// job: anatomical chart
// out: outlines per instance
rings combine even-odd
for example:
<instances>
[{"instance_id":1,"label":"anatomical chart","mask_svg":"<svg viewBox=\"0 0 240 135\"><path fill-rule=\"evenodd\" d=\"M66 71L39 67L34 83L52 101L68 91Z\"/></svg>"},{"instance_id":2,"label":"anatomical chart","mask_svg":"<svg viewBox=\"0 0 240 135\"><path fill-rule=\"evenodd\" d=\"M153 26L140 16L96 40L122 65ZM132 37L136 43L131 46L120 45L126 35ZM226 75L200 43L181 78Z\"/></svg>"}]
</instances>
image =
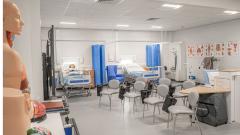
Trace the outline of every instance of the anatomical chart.
<instances>
[{"instance_id":1,"label":"anatomical chart","mask_svg":"<svg viewBox=\"0 0 240 135\"><path fill-rule=\"evenodd\" d=\"M218 57L224 56L225 51L225 47L224 43L216 43L215 46L215 56Z\"/></svg>"},{"instance_id":2,"label":"anatomical chart","mask_svg":"<svg viewBox=\"0 0 240 135\"><path fill-rule=\"evenodd\" d=\"M208 43L204 45L205 50L204 48L205 53L204 51L206 57L214 56L215 54L215 44L213 43Z\"/></svg>"},{"instance_id":3,"label":"anatomical chart","mask_svg":"<svg viewBox=\"0 0 240 135\"><path fill-rule=\"evenodd\" d=\"M211 55L211 45L212 44L208 43L204 45L204 52L206 57L212 56Z\"/></svg>"},{"instance_id":4,"label":"anatomical chart","mask_svg":"<svg viewBox=\"0 0 240 135\"><path fill-rule=\"evenodd\" d=\"M204 54L204 48L203 44L198 44L200 45L197 45L196 51L196 55L199 56L201 56L201 58Z\"/></svg>"},{"instance_id":5,"label":"anatomical chart","mask_svg":"<svg viewBox=\"0 0 240 135\"><path fill-rule=\"evenodd\" d=\"M195 49L194 45L189 45L187 46L188 54L187 52L188 55L186 56L191 57L195 56Z\"/></svg>"},{"instance_id":6,"label":"anatomical chart","mask_svg":"<svg viewBox=\"0 0 240 135\"><path fill-rule=\"evenodd\" d=\"M211 49L210 56L214 56L215 54L215 44L213 42L210 46Z\"/></svg>"},{"instance_id":7,"label":"anatomical chart","mask_svg":"<svg viewBox=\"0 0 240 135\"><path fill-rule=\"evenodd\" d=\"M230 41L229 43L228 41L227 50L227 55L230 56L235 56L239 55L239 46L240 44L236 43L238 42L234 42Z\"/></svg>"}]
</instances>

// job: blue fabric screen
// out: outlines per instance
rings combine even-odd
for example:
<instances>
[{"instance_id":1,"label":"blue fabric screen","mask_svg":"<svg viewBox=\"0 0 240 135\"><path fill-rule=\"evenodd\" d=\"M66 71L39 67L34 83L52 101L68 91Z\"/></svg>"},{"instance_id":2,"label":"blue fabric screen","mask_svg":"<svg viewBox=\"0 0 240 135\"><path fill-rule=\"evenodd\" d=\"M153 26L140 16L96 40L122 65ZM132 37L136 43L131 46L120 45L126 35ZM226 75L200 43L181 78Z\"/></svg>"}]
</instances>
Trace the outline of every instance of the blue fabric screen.
<instances>
[{"instance_id":1,"label":"blue fabric screen","mask_svg":"<svg viewBox=\"0 0 240 135\"><path fill-rule=\"evenodd\" d=\"M102 85L106 84L106 80L105 63L105 49L104 45L100 45L96 44L98 45L92 45L92 62L94 71L95 75L94 73L95 79L95 84L98 85Z\"/></svg>"},{"instance_id":2,"label":"blue fabric screen","mask_svg":"<svg viewBox=\"0 0 240 135\"><path fill-rule=\"evenodd\" d=\"M118 80L122 83L124 80L124 75L123 74L119 74L117 71L117 67L118 69L117 65L108 65L107 68L107 80L109 81L114 79Z\"/></svg>"},{"instance_id":3,"label":"blue fabric screen","mask_svg":"<svg viewBox=\"0 0 240 135\"><path fill-rule=\"evenodd\" d=\"M108 81L115 79L116 79L117 71L117 65L108 65L107 67L107 71Z\"/></svg>"},{"instance_id":4,"label":"blue fabric screen","mask_svg":"<svg viewBox=\"0 0 240 135\"><path fill-rule=\"evenodd\" d=\"M153 56L152 53L152 49L151 45L147 45L146 48L146 64L148 67L152 67L153 63L152 65L153 62L151 61L153 60L152 57Z\"/></svg>"},{"instance_id":5,"label":"blue fabric screen","mask_svg":"<svg viewBox=\"0 0 240 135\"><path fill-rule=\"evenodd\" d=\"M155 44L153 45L147 45L146 48L146 65L149 67L153 67L162 65L161 64L161 60L160 55L161 57L160 52L160 44Z\"/></svg>"}]
</instances>

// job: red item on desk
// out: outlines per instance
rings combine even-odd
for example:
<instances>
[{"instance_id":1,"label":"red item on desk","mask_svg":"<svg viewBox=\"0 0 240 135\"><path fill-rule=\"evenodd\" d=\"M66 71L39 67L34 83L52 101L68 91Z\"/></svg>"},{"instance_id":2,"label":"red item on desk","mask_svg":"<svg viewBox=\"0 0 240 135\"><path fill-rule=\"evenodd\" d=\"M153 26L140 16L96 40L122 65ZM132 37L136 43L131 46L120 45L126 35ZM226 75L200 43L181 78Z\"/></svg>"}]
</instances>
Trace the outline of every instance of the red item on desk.
<instances>
[{"instance_id":1,"label":"red item on desk","mask_svg":"<svg viewBox=\"0 0 240 135\"><path fill-rule=\"evenodd\" d=\"M43 102L44 106L45 104L46 110L53 109L60 109L64 108L64 106L63 102Z\"/></svg>"},{"instance_id":2,"label":"red item on desk","mask_svg":"<svg viewBox=\"0 0 240 135\"><path fill-rule=\"evenodd\" d=\"M31 121L33 122L34 121L40 121L45 119L46 117L46 109L45 105L40 102L36 101L33 101L33 105L34 111L33 117Z\"/></svg>"}]
</instances>

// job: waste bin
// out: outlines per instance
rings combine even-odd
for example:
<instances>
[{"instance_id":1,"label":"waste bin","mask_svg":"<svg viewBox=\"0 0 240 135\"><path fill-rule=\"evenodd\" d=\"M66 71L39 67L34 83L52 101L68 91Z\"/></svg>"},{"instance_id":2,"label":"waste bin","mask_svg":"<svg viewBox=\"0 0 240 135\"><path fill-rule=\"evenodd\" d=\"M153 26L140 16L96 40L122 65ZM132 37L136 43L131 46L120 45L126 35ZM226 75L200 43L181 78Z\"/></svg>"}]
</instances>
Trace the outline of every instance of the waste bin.
<instances>
[{"instance_id":1,"label":"waste bin","mask_svg":"<svg viewBox=\"0 0 240 135\"><path fill-rule=\"evenodd\" d=\"M72 124L66 124L68 125L64 125L65 134L68 135L72 135Z\"/></svg>"},{"instance_id":2,"label":"waste bin","mask_svg":"<svg viewBox=\"0 0 240 135\"><path fill-rule=\"evenodd\" d=\"M77 125L74 118L69 118L68 116L64 118L66 119L65 120L66 124L64 126L65 135L80 135Z\"/></svg>"}]
</instances>

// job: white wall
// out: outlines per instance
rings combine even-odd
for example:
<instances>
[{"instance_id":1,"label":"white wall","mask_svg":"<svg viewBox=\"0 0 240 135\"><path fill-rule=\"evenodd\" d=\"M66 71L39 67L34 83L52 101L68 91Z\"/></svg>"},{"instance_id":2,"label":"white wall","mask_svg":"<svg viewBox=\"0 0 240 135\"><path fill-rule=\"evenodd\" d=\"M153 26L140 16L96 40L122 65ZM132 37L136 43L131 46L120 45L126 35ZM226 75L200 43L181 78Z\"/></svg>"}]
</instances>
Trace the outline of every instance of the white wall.
<instances>
[{"instance_id":1,"label":"white wall","mask_svg":"<svg viewBox=\"0 0 240 135\"><path fill-rule=\"evenodd\" d=\"M172 33L170 32L148 32L130 31L119 31L115 34L117 35L116 38L116 60L119 60L122 54L123 55L132 55L136 56L136 60L135 62L141 65L145 65L146 63L146 45L159 43L162 44L164 43L162 42L172 42Z\"/></svg>"},{"instance_id":2,"label":"white wall","mask_svg":"<svg viewBox=\"0 0 240 135\"><path fill-rule=\"evenodd\" d=\"M195 28L183 30L178 31L173 33L173 40L176 41L182 41L186 44L206 43L211 42L225 42L225 44L229 41L239 41L240 43L240 19L236 19L238 20L234 20L215 24L207 25ZM219 65L219 69L228 68L240 67L240 56L226 56L219 58L220 60ZM202 81L202 70L197 69L200 65L202 61L203 57L195 57L189 58L188 56L187 61L188 64L189 62L189 66L192 65L196 73L199 77L200 81Z\"/></svg>"},{"instance_id":3,"label":"white wall","mask_svg":"<svg viewBox=\"0 0 240 135\"><path fill-rule=\"evenodd\" d=\"M172 42L172 32L157 32L135 31L126 31L106 30L102 30L80 29L56 29L56 57L57 63L61 63L61 57L84 57L83 67L91 67L92 63L91 57L92 59L91 46L93 44L104 44L106 48L106 60L107 64L115 63L119 59L121 55L136 55L137 59L137 63L141 64L145 64L145 46L148 44L162 42ZM42 50L44 50L46 44L47 34L47 28L42 28L41 36L42 42Z\"/></svg>"},{"instance_id":4,"label":"white wall","mask_svg":"<svg viewBox=\"0 0 240 135\"><path fill-rule=\"evenodd\" d=\"M41 54L40 33L40 0L10 0L13 2L17 4L21 12L24 23L23 31L21 35L16 37L14 44L14 48L19 52L22 57L23 61L26 66L28 81L29 79L31 90L31 95L33 99L43 99L42 77L42 73Z\"/></svg>"}]
</instances>

